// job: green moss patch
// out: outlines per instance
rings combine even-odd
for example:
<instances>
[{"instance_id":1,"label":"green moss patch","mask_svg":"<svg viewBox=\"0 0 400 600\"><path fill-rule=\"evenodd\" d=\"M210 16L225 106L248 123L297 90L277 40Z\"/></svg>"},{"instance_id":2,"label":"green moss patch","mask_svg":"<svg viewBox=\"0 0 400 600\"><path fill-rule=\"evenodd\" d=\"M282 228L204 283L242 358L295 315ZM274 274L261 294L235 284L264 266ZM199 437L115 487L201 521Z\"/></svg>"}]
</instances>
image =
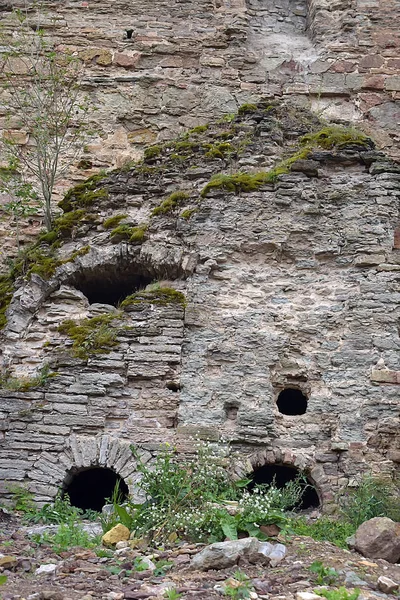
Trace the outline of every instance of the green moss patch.
<instances>
[{"instance_id":1,"label":"green moss patch","mask_svg":"<svg viewBox=\"0 0 400 600\"><path fill-rule=\"evenodd\" d=\"M153 160L161 155L162 151L162 146L158 145L154 145L147 148L146 149L144 153L144 160L147 161Z\"/></svg>"},{"instance_id":2,"label":"green moss patch","mask_svg":"<svg viewBox=\"0 0 400 600\"><path fill-rule=\"evenodd\" d=\"M303 136L300 140L300 144L312 148L319 147L325 149L339 149L349 145L358 145L364 147L371 145L371 139L363 133L352 127L345 127L336 125L332 125L315 132Z\"/></svg>"},{"instance_id":3,"label":"green moss patch","mask_svg":"<svg viewBox=\"0 0 400 600\"><path fill-rule=\"evenodd\" d=\"M187 209L182 212L180 216L182 218L186 220L187 220L194 214L199 210L197 208L193 208L191 209Z\"/></svg>"},{"instance_id":4,"label":"green moss patch","mask_svg":"<svg viewBox=\"0 0 400 600\"><path fill-rule=\"evenodd\" d=\"M128 215L126 214L118 214L110 217L104 220L103 225L104 229L113 229L117 227L119 225L120 221L128 217Z\"/></svg>"},{"instance_id":5,"label":"green moss patch","mask_svg":"<svg viewBox=\"0 0 400 600\"><path fill-rule=\"evenodd\" d=\"M130 306L145 303L155 304L161 306L166 306L172 303L181 305L183 308L186 307L186 299L183 293L171 288L164 287L157 289L139 291L133 294L128 296L121 302L120 307L125 310Z\"/></svg>"},{"instance_id":6,"label":"green moss patch","mask_svg":"<svg viewBox=\"0 0 400 600\"><path fill-rule=\"evenodd\" d=\"M173 193L158 206L154 208L151 214L152 217L157 215L166 214L172 211L179 206L184 202L190 197L189 193L184 191L177 191Z\"/></svg>"},{"instance_id":7,"label":"green moss patch","mask_svg":"<svg viewBox=\"0 0 400 600\"><path fill-rule=\"evenodd\" d=\"M134 244L138 244L143 242L146 238L146 233L148 228L148 224L143 224L133 227L127 224L122 224L112 230L110 234L110 238L113 242L117 243L120 241L127 241Z\"/></svg>"},{"instance_id":8,"label":"green moss patch","mask_svg":"<svg viewBox=\"0 0 400 600\"><path fill-rule=\"evenodd\" d=\"M209 125L208 124L204 124L193 128L194 129L189 130L189 134L200 134L205 132L209 129Z\"/></svg>"},{"instance_id":9,"label":"green moss patch","mask_svg":"<svg viewBox=\"0 0 400 600\"><path fill-rule=\"evenodd\" d=\"M72 352L75 357L85 360L94 354L102 354L109 353L113 347L118 346L117 336L120 329L115 325L119 317L114 314L106 314L85 319L79 322L69 319L65 321L59 326L58 331L63 334L67 335L73 342L72 347Z\"/></svg>"},{"instance_id":10,"label":"green moss patch","mask_svg":"<svg viewBox=\"0 0 400 600\"><path fill-rule=\"evenodd\" d=\"M96 174L85 181L75 186L69 190L63 199L59 202L58 206L66 213L80 209L89 207L100 202L108 197L107 189L98 187L99 183L105 179L105 174Z\"/></svg>"},{"instance_id":11,"label":"green moss patch","mask_svg":"<svg viewBox=\"0 0 400 600\"><path fill-rule=\"evenodd\" d=\"M241 105L238 110L238 114L241 115L254 112L258 110L258 108L256 104L248 103L244 103L246 104Z\"/></svg>"}]
</instances>

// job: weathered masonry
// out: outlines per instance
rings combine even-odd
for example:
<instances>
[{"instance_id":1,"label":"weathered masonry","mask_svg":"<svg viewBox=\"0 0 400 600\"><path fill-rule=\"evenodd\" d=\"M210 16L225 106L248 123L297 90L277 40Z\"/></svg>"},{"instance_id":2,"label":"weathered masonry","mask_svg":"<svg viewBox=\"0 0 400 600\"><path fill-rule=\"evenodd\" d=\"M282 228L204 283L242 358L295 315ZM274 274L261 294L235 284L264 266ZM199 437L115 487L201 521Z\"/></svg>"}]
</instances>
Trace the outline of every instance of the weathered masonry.
<instances>
[{"instance_id":1,"label":"weathered masonry","mask_svg":"<svg viewBox=\"0 0 400 600\"><path fill-rule=\"evenodd\" d=\"M52 499L60 488L69 489L85 469L94 477L121 478L133 493L137 475L129 444L134 444L145 460L151 460L163 442L174 444L182 454L193 450L193 434L224 445L227 439L238 453L237 472L274 468L304 469L326 511L332 510L335 493L368 469L394 477L400 465L399 408L400 361L399 314L400 247L398 229L399 167L373 148L371 140L348 129L328 128L306 110L269 101L243 107L238 116L193 131L178 140L150 148L144 164L112 173L71 190L63 202L64 218L55 228L61 247L54 251L44 240L40 251L57 261L45 277L42 262L26 264L25 279L17 279L2 338L3 385L0 408L0 493L7 495L6 482L26 483L40 503ZM20 382L41 372L28 391ZM50 373L39 371L47 364Z\"/></svg>"}]
</instances>

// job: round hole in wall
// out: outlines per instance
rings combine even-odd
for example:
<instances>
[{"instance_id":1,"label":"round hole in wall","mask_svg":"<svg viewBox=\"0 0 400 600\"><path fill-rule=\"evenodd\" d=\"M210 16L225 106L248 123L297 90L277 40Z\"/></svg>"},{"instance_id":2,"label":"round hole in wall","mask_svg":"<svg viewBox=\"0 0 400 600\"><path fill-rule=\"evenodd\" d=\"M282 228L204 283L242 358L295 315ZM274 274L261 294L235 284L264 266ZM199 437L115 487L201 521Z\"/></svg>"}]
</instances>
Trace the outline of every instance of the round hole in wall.
<instances>
[{"instance_id":1,"label":"round hole in wall","mask_svg":"<svg viewBox=\"0 0 400 600\"><path fill-rule=\"evenodd\" d=\"M64 486L64 494L68 494L70 499L71 505L84 510L91 509L99 512L112 496L118 484L121 500L125 500L129 492L128 487L123 479L111 469L98 467L93 467L70 473Z\"/></svg>"},{"instance_id":2,"label":"round hole in wall","mask_svg":"<svg viewBox=\"0 0 400 600\"><path fill-rule=\"evenodd\" d=\"M260 485L264 484L269 485L274 483L278 489L282 489L286 484L297 479L300 475L304 475L304 480L300 482L300 486L304 489L300 501L287 508L294 510L302 510L319 507L320 503L319 497L316 488L306 475L294 467L276 464L268 464L256 469L251 475L252 480L248 487L249 491L253 489L255 485Z\"/></svg>"},{"instance_id":3,"label":"round hole in wall","mask_svg":"<svg viewBox=\"0 0 400 600\"><path fill-rule=\"evenodd\" d=\"M308 400L304 393L300 390L295 388L286 388L280 392L277 401L277 406L280 413L287 415L301 415L306 413L307 409Z\"/></svg>"}]
</instances>

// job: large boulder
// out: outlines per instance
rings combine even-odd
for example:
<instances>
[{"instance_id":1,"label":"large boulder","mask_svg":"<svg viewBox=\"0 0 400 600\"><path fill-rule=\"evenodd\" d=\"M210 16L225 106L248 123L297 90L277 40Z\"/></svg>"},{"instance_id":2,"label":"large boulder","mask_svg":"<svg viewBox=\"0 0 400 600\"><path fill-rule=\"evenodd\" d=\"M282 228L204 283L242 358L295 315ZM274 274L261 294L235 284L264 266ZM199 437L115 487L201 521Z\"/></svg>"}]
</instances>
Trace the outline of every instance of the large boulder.
<instances>
[{"instance_id":1,"label":"large boulder","mask_svg":"<svg viewBox=\"0 0 400 600\"><path fill-rule=\"evenodd\" d=\"M376 517L363 523L357 530L355 536L355 542L354 546L356 550L366 557L377 559L380 558L387 560L388 562L395 563L400 561L400 523L397 523L386 517Z\"/></svg>"},{"instance_id":2,"label":"large boulder","mask_svg":"<svg viewBox=\"0 0 400 600\"><path fill-rule=\"evenodd\" d=\"M247 559L250 563L260 563L264 565L268 565L275 566L283 559L286 553L286 547L281 544L272 544L268 542L261 542L256 538L250 537L237 540L214 543L206 547L192 558L191 568L198 570L221 569L236 565L242 557Z\"/></svg>"}]
</instances>

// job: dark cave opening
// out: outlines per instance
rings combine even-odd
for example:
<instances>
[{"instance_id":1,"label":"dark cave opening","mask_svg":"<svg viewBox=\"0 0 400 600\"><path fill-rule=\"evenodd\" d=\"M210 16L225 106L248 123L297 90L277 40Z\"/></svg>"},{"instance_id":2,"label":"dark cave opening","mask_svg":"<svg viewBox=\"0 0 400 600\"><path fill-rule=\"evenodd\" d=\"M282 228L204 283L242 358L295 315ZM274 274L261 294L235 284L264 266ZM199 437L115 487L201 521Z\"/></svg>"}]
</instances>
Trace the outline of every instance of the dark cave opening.
<instances>
[{"instance_id":1,"label":"dark cave opening","mask_svg":"<svg viewBox=\"0 0 400 600\"><path fill-rule=\"evenodd\" d=\"M101 270L87 271L83 271L76 275L71 283L74 287L82 292L87 297L90 304L96 303L107 304L117 306L125 298L129 295L139 290L143 289L153 281L154 277L146 273L132 272L132 268L117 268L113 265L108 268L104 266Z\"/></svg>"},{"instance_id":2,"label":"dark cave opening","mask_svg":"<svg viewBox=\"0 0 400 600\"><path fill-rule=\"evenodd\" d=\"M252 481L248 487L249 491L253 489L255 485L260 485L264 484L269 485L274 482L277 488L280 489L284 487L286 483L297 479L300 475L304 475L297 468L285 465L269 464L256 469L251 475ZM315 487L305 475L303 482L302 480L300 484L304 491L300 501L291 508L293 510L304 510L318 507L320 503L319 497Z\"/></svg>"},{"instance_id":3,"label":"dark cave opening","mask_svg":"<svg viewBox=\"0 0 400 600\"><path fill-rule=\"evenodd\" d=\"M121 500L125 500L129 493L128 487L123 479L111 469L98 467L81 470L70 474L68 483L65 485L64 494L68 494L72 506L85 510L89 509L97 511L101 511L103 507L112 496L116 486L118 483Z\"/></svg>"},{"instance_id":4,"label":"dark cave opening","mask_svg":"<svg viewBox=\"0 0 400 600\"><path fill-rule=\"evenodd\" d=\"M306 413L308 401L307 398L301 390L294 388L286 388L280 392L277 401L277 406L280 413L287 415L301 415Z\"/></svg>"}]
</instances>

